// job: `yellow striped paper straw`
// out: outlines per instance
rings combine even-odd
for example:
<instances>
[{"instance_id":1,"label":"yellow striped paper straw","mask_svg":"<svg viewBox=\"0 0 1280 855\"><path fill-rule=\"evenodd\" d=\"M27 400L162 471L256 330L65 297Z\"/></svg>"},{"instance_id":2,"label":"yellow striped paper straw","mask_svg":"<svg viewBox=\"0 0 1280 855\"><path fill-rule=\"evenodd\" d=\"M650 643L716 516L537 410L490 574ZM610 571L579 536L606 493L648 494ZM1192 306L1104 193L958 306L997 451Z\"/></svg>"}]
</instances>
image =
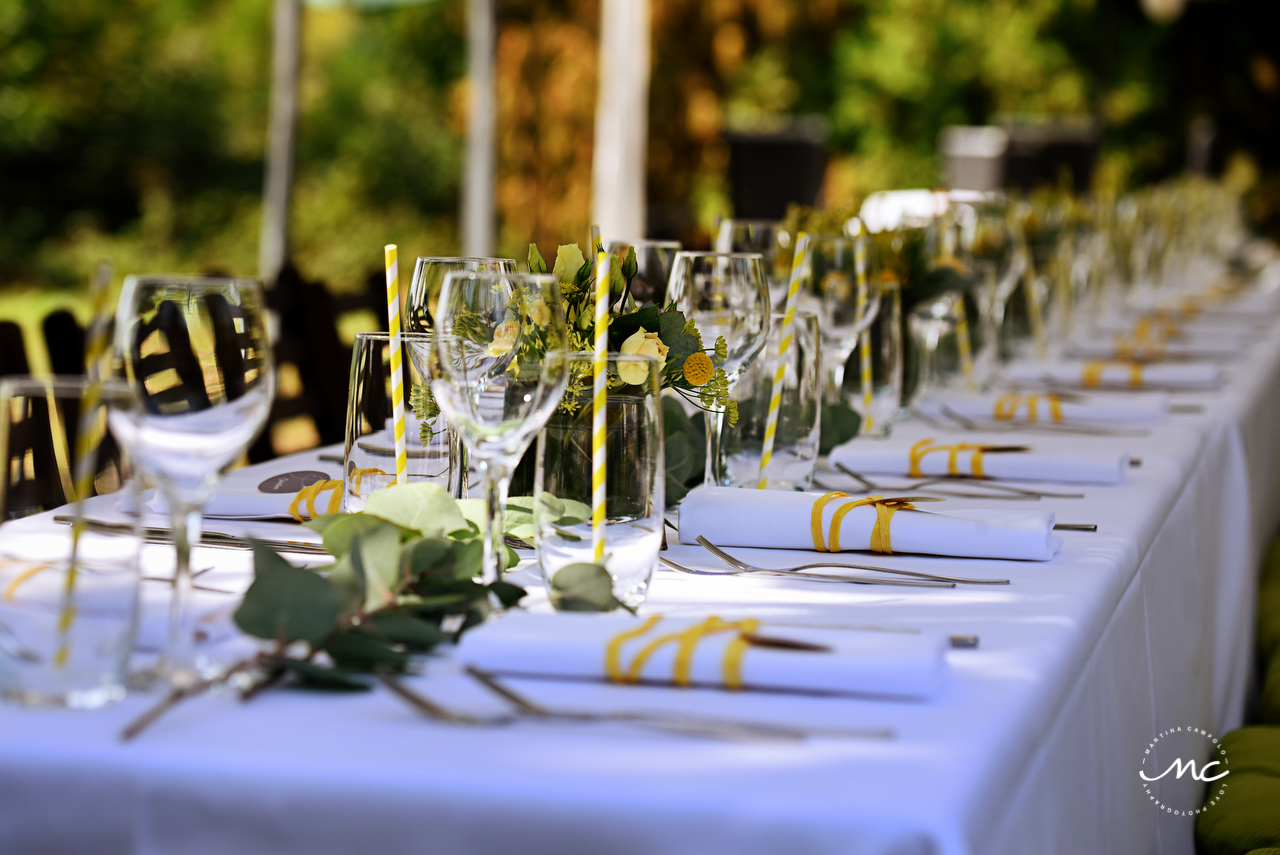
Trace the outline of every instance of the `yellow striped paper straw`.
<instances>
[{"instance_id":1,"label":"yellow striped paper straw","mask_svg":"<svg viewBox=\"0 0 1280 855\"><path fill-rule=\"evenodd\" d=\"M597 254L596 275L596 306L593 374L593 429L592 452L593 467L592 488L592 536L594 563L603 564L605 552L606 487L606 420L607 386L609 280L611 268L611 255L600 250Z\"/></svg>"},{"instance_id":2,"label":"yellow striped paper straw","mask_svg":"<svg viewBox=\"0 0 1280 855\"><path fill-rule=\"evenodd\" d=\"M388 324L390 340L390 364L392 376L392 391L396 477L397 485L407 484L407 449L405 433L405 414L400 317L400 298L398 278L398 258L396 245L389 244L384 247L386 273Z\"/></svg>"},{"instance_id":3,"label":"yellow striped paper straw","mask_svg":"<svg viewBox=\"0 0 1280 855\"><path fill-rule=\"evenodd\" d=\"M971 350L971 342L966 310L963 295L958 295L956 309L956 332L959 357L962 372L966 379L966 384L968 388L973 388L973 364Z\"/></svg>"},{"instance_id":4,"label":"yellow striped paper straw","mask_svg":"<svg viewBox=\"0 0 1280 855\"><path fill-rule=\"evenodd\" d=\"M79 540L84 530L83 503L92 490L98 448L100 443L98 424L102 400L102 358L106 350L108 323L108 298L111 266L103 261L98 267L90 291L91 320L87 332L84 356L86 381L77 430L73 495L67 498L77 503L70 556L58 626L60 641L55 657L55 665L60 668L65 666L70 654L69 633L75 619L74 589L78 576L77 559Z\"/></svg>"},{"instance_id":5,"label":"yellow striped paper straw","mask_svg":"<svg viewBox=\"0 0 1280 855\"><path fill-rule=\"evenodd\" d=\"M863 406L863 414L862 431L869 431L873 426L872 406L873 394L872 363L870 338L871 332L868 327L860 333L859 353L860 357L860 384ZM857 292L856 297L856 313L859 321L865 317L869 296L866 259L866 237L860 237L855 240L855 250L854 255Z\"/></svg>"},{"instance_id":6,"label":"yellow striped paper straw","mask_svg":"<svg viewBox=\"0 0 1280 855\"><path fill-rule=\"evenodd\" d=\"M794 319L800 284L807 258L809 236L802 232L798 235L793 257L792 266L778 348L778 366L773 381L760 462L760 476L757 489L767 489L766 469L771 460L776 434L778 417L788 363L787 356L792 340L791 325Z\"/></svg>"}]
</instances>

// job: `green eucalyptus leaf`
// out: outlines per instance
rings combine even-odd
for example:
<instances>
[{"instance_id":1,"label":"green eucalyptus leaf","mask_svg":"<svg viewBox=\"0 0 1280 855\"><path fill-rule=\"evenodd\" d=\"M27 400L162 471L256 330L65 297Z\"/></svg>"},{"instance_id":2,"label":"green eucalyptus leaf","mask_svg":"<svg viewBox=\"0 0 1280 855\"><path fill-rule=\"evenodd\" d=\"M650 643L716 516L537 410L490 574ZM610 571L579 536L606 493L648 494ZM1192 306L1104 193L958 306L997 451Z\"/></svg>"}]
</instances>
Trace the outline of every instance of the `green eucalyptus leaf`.
<instances>
[{"instance_id":1,"label":"green eucalyptus leaf","mask_svg":"<svg viewBox=\"0 0 1280 855\"><path fill-rule=\"evenodd\" d=\"M325 641L322 648L333 660L339 668L360 671L372 671L388 667L399 671L408 661L409 655L391 647L388 643L354 629L334 634Z\"/></svg>"},{"instance_id":2,"label":"green eucalyptus leaf","mask_svg":"<svg viewBox=\"0 0 1280 855\"><path fill-rule=\"evenodd\" d=\"M401 565L400 558L401 546L400 531L397 526L385 523L354 539L349 554L362 572L366 583L365 609L369 610L381 607L392 601L399 590L401 577Z\"/></svg>"},{"instance_id":3,"label":"green eucalyptus leaf","mask_svg":"<svg viewBox=\"0 0 1280 855\"><path fill-rule=\"evenodd\" d=\"M284 642L303 641L316 646L331 632L342 611L341 595L331 582L312 571L294 567L278 554L259 541L250 539L255 561L255 577L234 616L235 623L242 631L257 638Z\"/></svg>"},{"instance_id":4,"label":"green eucalyptus leaf","mask_svg":"<svg viewBox=\"0 0 1280 855\"><path fill-rule=\"evenodd\" d=\"M357 676L338 669L322 667L312 662L294 659L285 659L283 665L293 671L297 680L303 688L333 691L367 691L372 688L370 684Z\"/></svg>"},{"instance_id":5,"label":"green eucalyptus leaf","mask_svg":"<svg viewBox=\"0 0 1280 855\"><path fill-rule=\"evenodd\" d=\"M426 652L445 640L445 634L433 623L425 621L402 609L383 609L367 616L361 627L365 632L390 642L404 645L416 652Z\"/></svg>"},{"instance_id":6,"label":"green eucalyptus leaf","mask_svg":"<svg viewBox=\"0 0 1280 855\"><path fill-rule=\"evenodd\" d=\"M415 586L427 581L448 582L469 580L480 573L483 545L478 541L462 542L445 539L422 538L406 546L401 553L401 562L405 575L412 579Z\"/></svg>"},{"instance_id":7,"label":"green eucalyptus leaf","mask_svg":"<svg viewBox=\"0 0 1280 855\"><path fill-rule=\"evenodd\" d=\"M679 483L683 484L692 473L693 456L687 433L673 433L666 436L664 444L666 472L667 476Z\"/></svg>"},{"instance_id":8,"label":"green eucalyptus leaf","mask_svg":"<svg viewBox=\"0 0 1280 855\"><path fill-rule=\"evenodd\" d=\"M666 480L665 489L665 498L668 505L669 506L679 502L688 494L689 490L685 485L683 481L677 481L668 475Z\"/></svg>"},{"instance_id":9,"label":"green eucalyptus leaf","mask_svg":"<svg viewBox=\"0 0 1280 855\"><path fill-rule=\"evenodd\" d=\"M374 492L367 500L363 515L373 516L430 537L446 536L456 531L468 528L467 519L459 508L458 503L442 486L430 483L412 483L404 485L388 487Z\"/></svg>"},{"instance_id":10,"label":"green eucalyptus leaf","mask_svg":"<svg viewBox=\"0 0 1280 855\"><path fill-rule=\"evenodd\" d=\"M363 514L340 514L324 518L327 522L322 531L325 550L335 556L343 556L350 550L353 539L367 532L387 524L387 522L377 517Z\"/></svg>"},{"instance_id":11,"label":"green eucalyptus leaf","mask_svg":"<svg viewBox=\"0 0 1280 855\"><path fill-rule=\"evenodd\" d=\"M650 304L640 309L614 318L610 321L609 332L610 350L619 351L623 342L642 329L651 332L659 332L659 311L656 305Z\"/></svg>"},{"instance_id":12,"label":"green eucalyptus leaf","mask_svg":"<svg viewBox=\"0 0 1280 855\"><path fill-rule=\"evenodd\" d=\"M612 593L613 580L604 566L588 563L579 563L564 566L552 576L550 584L550 597L556 608L567 611L581 611L604 612L612 611L622 606Z\"/></svg>"},{"instance_id":13,"label":"green eucalyptus leaf","mask_svg":"<svg viewBox=\"0 0 1280 855\"><path fill-rule=\"evenodd\" d=\"M691 354L704 349L697 338L687 333L681 333L673 337L668 346L669 348L668 359L679 357L686 357Z\"/></svg>"},{"instance_id":14,"label":"green eucalyptus leaf","mask_svg":"<svg viewBox=\"0 0 1280 855\"><path fill-rule=\"evenodd\" d=\"M513 584L501 581L495 581L488 586L489 590L496 596L504 608L511 608L517 605L527 594L526 589Z\"/></svg>"},{"instance_id":15,"label":"green eucalyptus leaf","mask_svg":"<svg viewBox=\"0 0 1280 855\"><path fill-rule=\"evenodd\" d=\"M363 605L365 601L367 586L363 573L363 568L358 572L349 552L338 557L333 565L323 568L330 582L339 593L344 602L344 612L352 611Z\"/></svg>"},{"instance_id":16,"label":"green eucalyptus leaf","mask_svg":"<svg viewBox=\"0 0 1280 855\"><path fill-rule=\"evenodd\" d=\"M670 348L677 337L683 334L686 323L685 315L681 311L671 310L660 313L657 331L662 342Z\"/></svg>"}]
</instances>

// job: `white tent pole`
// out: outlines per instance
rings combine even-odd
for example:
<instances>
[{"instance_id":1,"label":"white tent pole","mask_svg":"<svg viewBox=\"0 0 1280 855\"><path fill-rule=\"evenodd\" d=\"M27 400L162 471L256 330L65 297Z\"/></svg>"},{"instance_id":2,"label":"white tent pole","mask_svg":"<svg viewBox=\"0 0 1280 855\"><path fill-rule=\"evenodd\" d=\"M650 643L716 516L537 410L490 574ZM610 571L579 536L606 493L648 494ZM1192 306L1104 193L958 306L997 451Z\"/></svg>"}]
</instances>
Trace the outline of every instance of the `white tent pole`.
<instances>
[{"instance_id":1,"label":"white tent pole","mask_svg":"<svg viewBox=\"0 0 1280 855\"><path fill-rule=\"evenodd\" d=\"M495 0L468 0L468 50L469 128L461 208L463 253L470 256L490 256L494 247L495 102L494 89L494 66L496 17Z\"/></svg>"},{"instance_id":2,"label":"white tent pole","mask_svg":"<svg viewBox=\"0 0 1280 855\"><path fill-rule=\"evenodd\" d=\"M593 222L599 224L604 238L633 239L647 237L645 184L651 25L649 0L603 0L600 43L598 103L596 112L593 166Z\"/></svg>"},{"instance_id":3,"label":"white tent pole","mask_svg":"<svg viewBox=\"0 0 1280 855\"><path fill-rule=\"evenodd\" d=\"M270 106L260 244L259 277L269 285L274 283L289 254L289 208L293 178L296 134L297 130L301 8L299 0L274 0Z\"/></svg>"}]
</instances>

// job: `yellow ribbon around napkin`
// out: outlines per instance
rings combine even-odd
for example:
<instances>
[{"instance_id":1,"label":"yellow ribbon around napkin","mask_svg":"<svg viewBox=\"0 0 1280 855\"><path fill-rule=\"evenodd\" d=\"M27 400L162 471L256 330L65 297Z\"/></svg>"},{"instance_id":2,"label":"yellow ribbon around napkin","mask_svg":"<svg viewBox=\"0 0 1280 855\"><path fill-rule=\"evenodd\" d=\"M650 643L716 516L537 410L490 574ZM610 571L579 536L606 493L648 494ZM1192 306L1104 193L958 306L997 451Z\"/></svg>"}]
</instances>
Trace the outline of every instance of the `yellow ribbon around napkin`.
<instances>
[{"instance_id":1,"label":"yellow ribbon around napkin","mask_svg":"<svg viewBox=\"0 0 1280 855\"><path fill-rule=\"evenodd\" d=\"M1060 396L1053 394L1044 395L1036 394L1025 397L1013 393L1002 395L995 403L993 410L993 415L996 420L1012 420L1020 408L1025 404L1027 411L1027 421L1036 422L1038 418L1038 409L1040 401L1044 401L1048 404L1051 418L1056 422L1063 421L1063 415Z\"/></svg>"},{"instance_id":2,"label":"yellow ribbon around napkin","mask_svg":"<svg viewBox=\"0 0 1280 855\"><path fill-rule=\"evenodd\" d=\"M958 443L947 445L934 445L932 437L915 442L909 451L909 465L908 476L915 478L924 477L920 467L923 458L930 453L943 451L948 452L948 475L956 478L965 474L960 471L958 455L965 451L971 451L969 476L976 478L984 478L984 456L986 452L998 449L1005 451L1015 450L1028 450L1023 447L1014 447L983 444Z\"/></svg>"},{"instance_id":3,"label":"yellow ribbon around napkin","mask_svg":"<svg viewBox=\"0 0 1280 855\"><path fill-rule=\"evenodd\" d=\"M754 619L729 622L713 616L682 631L660 635L643 646L624 669L622 662L623 648L628 642L646 635L663 619L656 614L638 627L618 634L606 645L605 668L609 681L621 683L635 683L639 681L645 665L655 652L672 642L678 645L673 668L673 684L683 687L690 685L692 660L696 647L703 638L712 634L729 631L737 633L726 648L722 664L722 677L724 688L738 689L742 688L741 661L750 637L759 626L759 621Z\"/></svg>"},{"instance_id":4,"label":"yellow ribbon around napkin","mask_svg":"<svg viewBox=\"0 0 1280 855\"><path fill-rule=\"evenodd\" d=\"M1098 387L1101 383L1103 373L1109 364L1126 365L1130 370L1130 386L1136 388L1141 386L1143 382L1141 363L1135 361L1121 362L1110 362L1098 361L1087 363L1084 367L1082 375L1082 385L1088 388Z\"/></svg>"},{"instance_id":5,"label":"yellow ribbon around napkin","mask_svg":"<svg viewBox=\"0 0 1280 855\"><path fill-rule=\"evenodd\" d=\"M299 490L289 505L288 511L295 521L304 522L299 510L304 502L308 513L308 518L316 518L315 502L321 492L328 490L332 491L327 511L328 514L335 514L339 512L341 505L343 482L339 480L326 480L315 482Z\"/></svg>"},{"instance_id":6,"label":"yellow ribbon around napkin","mask_svg":"<svg viewBox=\"0 0 1280 855\"><path fill-rule=\"evenodd\" d=\"M833 516L829 537L824 539L823 510L832 499L848 497L845 492L833 491L822 496L815 502L811 514L811 527L814 545L816 551L836 553L841 551L839 537L842 520L849 511L862 506L875 506L877 518L873 526L870 539L870 549L875 552L892 555L890 531L890 524L894 514L901 509L914 509L914 505L907 501L876 495L847 503L839 507Z\"/></svg>"},{"instance_id":7,"label":"yellow ribbon around napkin","mask_svg":"<svg viewBox=\"0 0 1280 855\"><path fill-rule=\"evenodd\" d=\"M1116 336L1113 343L1116 359L1129 361L1140 359L1146 361L1159 361L1165 359L1165 346L1163 342L1157 341L1144 341L1136 339L1129 339L1123 336Z\"/></svg>"}]
</instances>

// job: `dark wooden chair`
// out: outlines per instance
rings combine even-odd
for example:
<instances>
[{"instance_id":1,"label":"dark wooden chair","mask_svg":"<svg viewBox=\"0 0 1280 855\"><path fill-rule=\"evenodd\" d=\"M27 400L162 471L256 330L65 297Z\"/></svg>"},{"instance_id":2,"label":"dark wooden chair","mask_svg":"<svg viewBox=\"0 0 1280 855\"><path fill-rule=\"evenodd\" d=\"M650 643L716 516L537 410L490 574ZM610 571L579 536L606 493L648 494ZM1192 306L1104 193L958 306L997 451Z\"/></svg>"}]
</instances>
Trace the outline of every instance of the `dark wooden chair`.
<instances>
[{"instance_id":1,"label":"dark wooden chair","mask_svg":"<svg viewBox=\"0 0 1280 855\"><path fill-rule=\"evenodd\" d=\"M30 373L29 365L26 354L22 329L18 324L10 321L0 321L0 376L25 375Z\"/></svg>"},{"instance_id":2,"label":"dark wooden chair","mask_svg":"<svg viewBox=\"0 0 1280 855\"><path fill-rule=\"evenodd\" d=\"M84 360L86 341L86 332L71 312L64 309L50 313L41 323L50 366L54 375L79 375L84 373Z\"/></svg>"}]
</instances>

